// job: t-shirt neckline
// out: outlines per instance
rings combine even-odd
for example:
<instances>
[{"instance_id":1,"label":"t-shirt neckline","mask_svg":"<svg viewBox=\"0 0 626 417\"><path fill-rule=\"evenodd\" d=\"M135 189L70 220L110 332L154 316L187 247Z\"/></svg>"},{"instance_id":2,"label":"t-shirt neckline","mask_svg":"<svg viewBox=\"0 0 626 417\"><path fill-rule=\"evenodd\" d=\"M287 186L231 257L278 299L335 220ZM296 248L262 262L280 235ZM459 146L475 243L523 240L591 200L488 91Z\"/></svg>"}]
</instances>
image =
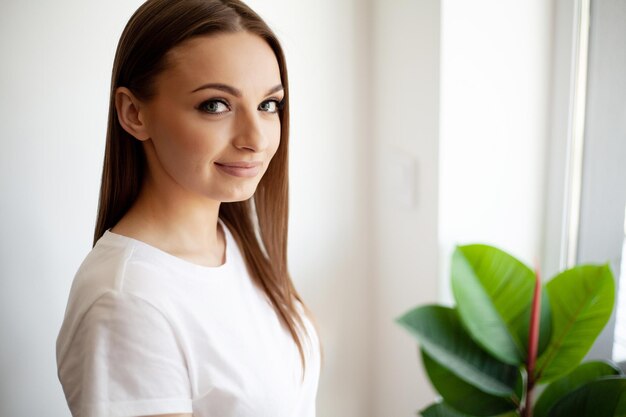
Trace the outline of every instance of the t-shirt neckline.
<instances>
[{"instance_id":1,"label":"t-shirt neckline","mask_svg":"<svg viewBox=\"0 0 626 417\"><path fill-rule=\"evenodd\" d=\"M181 267L188 268L203 272L216 272L221 271L229 267L232 263L233 249L234 241L227 226L223 222L219 217L217 222L221 225L225 238L225 248L224 261L221 265L215 266L211 266L201 265L169 253L145 242L131 237L106 230L100 239L104 242L118 243L124 245L130 244L148 251L152 255L170 264L173 264Z\"/></svg>"}]
</instances>

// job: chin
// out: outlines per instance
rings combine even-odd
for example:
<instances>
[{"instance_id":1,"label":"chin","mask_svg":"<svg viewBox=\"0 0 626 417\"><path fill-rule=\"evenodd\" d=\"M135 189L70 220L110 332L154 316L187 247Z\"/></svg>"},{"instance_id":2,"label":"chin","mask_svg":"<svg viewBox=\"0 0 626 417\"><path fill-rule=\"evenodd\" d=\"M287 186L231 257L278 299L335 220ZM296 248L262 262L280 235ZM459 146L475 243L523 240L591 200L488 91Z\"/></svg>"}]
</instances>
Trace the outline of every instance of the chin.
<instances>
[{"instance_id":1,"label":"chin","mask_svg":"<svg viewBox=\"0 0 626 417\"><path fill-rule=\"evenodd\" d=\"M245 201L249 199L254 196L256 190L256 186L253 190L249 191L244 191L229 193L229 195L225 195L219 200L222 202L228 203L232 202Z\"/></svg>"}]
</instances>

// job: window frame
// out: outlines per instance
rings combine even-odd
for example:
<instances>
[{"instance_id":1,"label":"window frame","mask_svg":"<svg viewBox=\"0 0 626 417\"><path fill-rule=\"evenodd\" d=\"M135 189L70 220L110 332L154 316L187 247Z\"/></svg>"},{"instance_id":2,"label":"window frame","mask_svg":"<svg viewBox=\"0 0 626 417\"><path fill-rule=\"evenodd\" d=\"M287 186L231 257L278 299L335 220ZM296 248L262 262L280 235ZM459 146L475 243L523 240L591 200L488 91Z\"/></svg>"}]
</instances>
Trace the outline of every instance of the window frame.
<instances>
[{"instance_id":1,"label":"window frame","mask_svg":"<svg viewBox=\"0 0 626 417\"><path fill-rule=\"evenodd\" d=\"M574 2L555 0L555 34L554 38L551 135L548 153L543 262L547 276L581 263L610 263L618 290L624 232L624 209L626 205L626 107L626 82L622 74L626 73L626 50L619 48L619 39L626 39L626 2L615 0L578 0ZM609 321L589 353L586 359L612 359L617 301L616 306ZM626 362L619 364L626 369Z\"/></svg>"}]
</instances>

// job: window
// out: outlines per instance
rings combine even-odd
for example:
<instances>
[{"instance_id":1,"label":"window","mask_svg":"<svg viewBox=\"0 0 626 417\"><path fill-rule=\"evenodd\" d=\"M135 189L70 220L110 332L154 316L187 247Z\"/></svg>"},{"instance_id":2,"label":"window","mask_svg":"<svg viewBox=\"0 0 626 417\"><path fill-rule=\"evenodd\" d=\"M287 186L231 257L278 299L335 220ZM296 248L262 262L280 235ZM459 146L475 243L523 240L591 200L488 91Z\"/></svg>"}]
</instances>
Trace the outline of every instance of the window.
<instances>
[{"instance_id":1,"label":"window","mask_svg":"<svg viewBox=\"0 0 626 417\"><path fill-rule=\"evenodd\" d=\"M626 1L579 0L572 2L556 0L556 28L554 50L552 137L549 152L549 172L554 173L548 177L546 207L544 264L551 273L570 267L574 264L609 262L616 278L617 306L614 314L589 354L587 359L600 358L626 362L626 252L625 245L626 169L626 76L626 49L622 47L626 35Z\"/></svg>"}]
</instances>

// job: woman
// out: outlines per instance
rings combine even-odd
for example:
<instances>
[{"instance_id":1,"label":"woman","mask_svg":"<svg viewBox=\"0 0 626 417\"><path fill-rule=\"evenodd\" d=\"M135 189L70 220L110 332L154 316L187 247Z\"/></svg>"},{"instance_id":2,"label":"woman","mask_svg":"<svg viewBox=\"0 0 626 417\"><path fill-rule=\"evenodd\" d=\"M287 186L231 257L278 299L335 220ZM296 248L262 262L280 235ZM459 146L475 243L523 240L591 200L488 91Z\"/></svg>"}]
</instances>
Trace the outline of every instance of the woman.
<instances>
[{"instance_id":1,"label":"woman","mask_svg":"<svg viewBox=\"0 0 626 417\"><path fill-rule=\"evenodd\" d=\"M58 374L73 416L123 416L168 415L203 417L314 416L321 350L311 315L292 284L287 268L288 163L288 85L284 54L275 36L258 15L238 0L148 0L134 13L122 34L114 61L106 149L94 246L76 273L57 343Z\"/></svg>"}]
</instances>

